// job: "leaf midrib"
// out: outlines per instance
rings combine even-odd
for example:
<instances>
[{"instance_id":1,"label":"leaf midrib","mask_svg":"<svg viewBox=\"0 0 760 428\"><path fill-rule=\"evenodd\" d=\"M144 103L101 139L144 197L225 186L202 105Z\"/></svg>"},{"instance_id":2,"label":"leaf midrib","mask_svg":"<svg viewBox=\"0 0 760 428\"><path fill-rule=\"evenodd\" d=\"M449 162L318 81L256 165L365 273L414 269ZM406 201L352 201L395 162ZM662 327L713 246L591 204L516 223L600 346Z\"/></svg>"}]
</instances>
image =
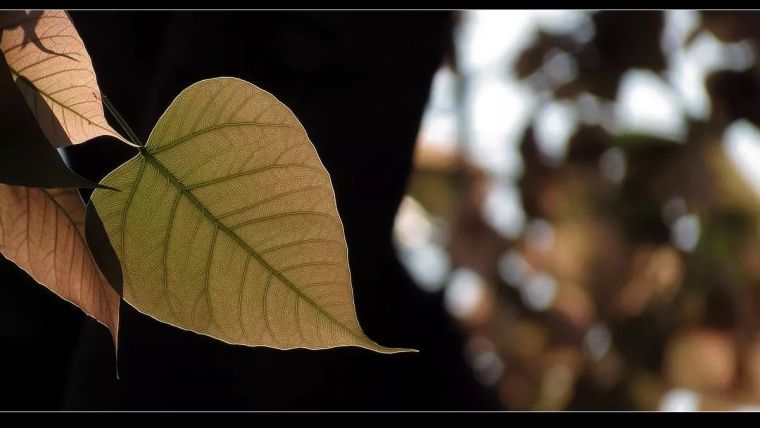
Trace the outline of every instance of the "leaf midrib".
<instances>
[{"instance_id":1,"label":"leaf midrib","mask_svg":"<svg viewBox=\"0 0 760 428\"><path fill-rule=\"evenodd\" d=\"M366 344L373 349L383 349L370 340L358 333L341 322L334 317L301 291L288 279L281 274L258 253L232 230L220 222L190 190L183 184L151 153L142 146L140 152L144 159L149 163L168 179L171 184L182 194L209 220L220 230L226 234L242 247L273 275L276 277L300 298L307 302L324 316L337 325L345 330L362 343Z\"/></svg>"},{"instance_id":2,"label":"leaf midrib","mask_svg":"<svg viewBox=\"0 0 760 428\"><path fill-rule=\"evenodd\" d=\"M56 197L66 192L66 190L55 195L51 194L48 189L40 188L44 195L55 205L56 211L60 211L73 226L73 228L76 235L83 244L86 243L86 239L82 234L79 227L77 227L77 222L75 222L68 212L58 201ZM109 321L112 321L113 314L110 305L108 305L106 297L106 303L103 305L106 309ZM97 265L94 260L91 250L88 245L83 245L86 251L86 256ZM101 286L103 281L102 272L98 267L95 273L98 277ZM85 313L96 318L94 315L95 311L91 314L83 308L81 308ZM106 325L111 331L111 325ZM79 194L75 196L79 199ZM83 263L85 256L83 253ZM27 202L29 197L27 193ZM80 292L81 290L81 283L80 285ZM58 294L55 290L54 293Z\"/></svg>"},{"instance_id":3,"label":"leaf midrib","mask_svg":"<svg viewBox=\"0 0 760 428\"><path fill-rule=\"evenodd\" d=\"M114 132L112 130L105 127L95 122L91 119L86 117L82 114L59 101L55 98L44 91L40 89L35 85L33 81L28 80L31 84L32 88L44 97L48 99L60 107L70 112L84 120L88 122L88 124L92 125L108 133L106 134L114 136ZM20 75L16 70L9 66L9 69L14 77L18 78ZM73 139L67 135L67 137L71 140ZM65 128L68 134L68 127ZM70 70L62 70L65 71L72 71Z\"/></svg>"}]
</instances>

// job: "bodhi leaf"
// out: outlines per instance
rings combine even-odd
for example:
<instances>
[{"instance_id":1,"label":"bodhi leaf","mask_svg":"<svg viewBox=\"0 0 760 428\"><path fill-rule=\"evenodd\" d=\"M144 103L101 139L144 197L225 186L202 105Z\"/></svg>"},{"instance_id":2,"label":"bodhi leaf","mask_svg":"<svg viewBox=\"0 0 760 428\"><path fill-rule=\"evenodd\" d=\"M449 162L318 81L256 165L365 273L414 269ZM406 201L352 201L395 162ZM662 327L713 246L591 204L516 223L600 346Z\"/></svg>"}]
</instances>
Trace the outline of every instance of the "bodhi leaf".
<instances>
[{"instance_id":1,"label":"bodhi leaf","mask_svg":"<svg viewBox=\"0 0 760 428\"><path fill-rule=\"evenodd\" d=\"M111 128L105 119L101 96L91 60L81 39L68 14L60 11L8 11L0 13L0 30L2 34L0 46L18 86L48 139L56 148L84 142L98 136L109 135L131 144Z\"/></svg>"},{"instance_id":2,"label":"bodhi leaf","mask_svg":"<svg viewBox=\"0 0 760 428\"><path fill-rule=\"evenodd\" d=\"M76 174L68 168L58 152L48 141L13 81L3 55L0 55L0 182L8 184L50 188L61 187L95 187L94 183Z\"/></svg>"},{"instance_id":3,"label":"bodhi leaf","mask_svg":"<svg viewBox=\"0 0 760 428\"><path fill-rule=\"evenodd\" d=\"M120 298L107 282L93 260L84 238L85 209L78 192L74 188L48 190L0 184L0 252L6 257L27 272L30 276L62 298L74 304L110 329L115 343L117 339Z\"/></svg>"},{"instance_id":4,"label":"bodhi leaf","mask_svg":"<svg viewBox=\"0 0 760 428\"><path fill-rule=\"evenodd\" d=\"M353 345L384 353L408 351L380 346L363 333L355 312L345 238L329 176L305 131L292 112L272 95L247 82L233 78L216 78L196 83L183 91L160 118L141 153L112 172L101 183L121 191L96 190L91 198L122 266L124 299L140 311L169 324L230 343L286 349L298 348L319 349Z\"/></svg>"}]
</instances>

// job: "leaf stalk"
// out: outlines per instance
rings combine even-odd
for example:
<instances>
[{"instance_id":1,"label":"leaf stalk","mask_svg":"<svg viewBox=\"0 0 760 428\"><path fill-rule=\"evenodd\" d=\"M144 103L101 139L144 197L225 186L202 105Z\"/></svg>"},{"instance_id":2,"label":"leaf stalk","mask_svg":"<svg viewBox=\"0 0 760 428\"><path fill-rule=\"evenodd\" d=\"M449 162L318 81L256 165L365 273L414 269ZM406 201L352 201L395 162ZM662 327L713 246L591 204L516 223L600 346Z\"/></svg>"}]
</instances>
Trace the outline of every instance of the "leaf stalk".
<instances>
[{"instance_id":1,"label":"leaf stalk","mask_svg":"<svg viewBox=\"0 0 760 428\"><path fill-rule=\"evenodd\" d=\"M104 104L108 110L117 121L122 128L127 134L131 142L141 147L145 147L142 142L132 130L110 101L107 96L103 93L102 98Z\"/></svg>"}]
</instances>

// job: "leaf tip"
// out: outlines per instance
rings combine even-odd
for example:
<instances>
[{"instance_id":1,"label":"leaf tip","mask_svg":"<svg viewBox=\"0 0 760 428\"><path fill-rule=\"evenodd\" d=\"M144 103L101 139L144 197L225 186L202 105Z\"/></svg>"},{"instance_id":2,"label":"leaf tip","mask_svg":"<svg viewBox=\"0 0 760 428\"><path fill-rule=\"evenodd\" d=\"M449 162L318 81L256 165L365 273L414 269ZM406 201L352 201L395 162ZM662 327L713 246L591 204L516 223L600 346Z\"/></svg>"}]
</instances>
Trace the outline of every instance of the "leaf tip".
<instances>
[{"instance_id":1,"label":"leaf tip","mask_svg":"<svg viewBox=\"0 0 760 428\"><path fill-rule=\"evenodd\" d=\"M390 354L411 353L417 353L421 352L417 349L411 348L386 348L386 352L384 353Z\"/></svg>"},{"instance_id":2,"label":"leaf tip","mask_svg":"<svg viewBox=\"0 0 760 428\"><path fill-rule=\"evenodd\" d=\"M397 348L385 347L375 343L372 344L375 345L368 349L379 353L386 354L414 353L419 353L420 351L416 349L410 348Z\"/></svg>"}]
</instances>

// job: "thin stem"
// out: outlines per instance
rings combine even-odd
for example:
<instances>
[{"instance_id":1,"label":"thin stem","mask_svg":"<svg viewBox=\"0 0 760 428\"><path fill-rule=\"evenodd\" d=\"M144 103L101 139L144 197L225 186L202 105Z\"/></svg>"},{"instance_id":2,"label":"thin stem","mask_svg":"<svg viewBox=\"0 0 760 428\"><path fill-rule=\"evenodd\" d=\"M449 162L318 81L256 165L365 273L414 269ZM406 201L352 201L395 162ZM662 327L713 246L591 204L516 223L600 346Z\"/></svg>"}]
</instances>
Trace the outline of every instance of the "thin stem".
<instances>
[{"instance_id":1,"label":"thin stem","mask_svg":"<svg viewBox=\"0 0 760 428\"><path fill-rule=\"evenodd\" d=\"M111 103L109 99L103 94L102 96L103 102L109 111L114 117L122 128L127 134L132 143L136 144L141 147L145 147L142 142L132 130L126 122Z\"/></svg>"}]
</instances>

